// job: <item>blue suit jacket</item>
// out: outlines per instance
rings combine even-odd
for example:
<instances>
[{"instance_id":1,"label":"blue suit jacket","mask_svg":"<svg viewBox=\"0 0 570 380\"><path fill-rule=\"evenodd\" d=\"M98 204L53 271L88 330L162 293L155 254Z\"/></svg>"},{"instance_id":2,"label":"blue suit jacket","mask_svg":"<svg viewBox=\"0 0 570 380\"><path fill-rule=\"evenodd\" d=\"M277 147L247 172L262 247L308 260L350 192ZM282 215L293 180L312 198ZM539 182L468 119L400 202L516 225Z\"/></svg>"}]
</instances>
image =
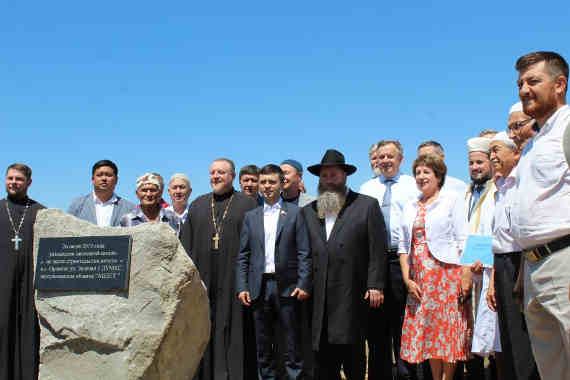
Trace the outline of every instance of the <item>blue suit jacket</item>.
<instances>
[{"instance_id":1,"label":"blue suit jacket","mask_svg":"<svg viewBox=\"0 0 570 380\"><path fill-rule=\"evenodd\" d=\"M93 199L93 193L74 199L68 210L68 213L79 218L90 222L97 225L97 220L95 208L95 203ZM136 208L135 204L121 197L117 196L117 201L114 206L111 221L111 226L120 226L120 220L122 216L130 212Z\"/></svg>"},{"instance_id":2,"label":"blue suit jacket","mask_svg":"<svg viewBox=\"0 0 570 380\"><path fill-rule=\"evenodd\" d=\"M312 261L309 244L308 231L300 208L291 203L283 202L277 224L275 254L275 273L280 296L289 297L295 288L299 288L309 293L312 293ZM263 275L265 270L265 241L263 205L245 213L240 239L240 249L237 260L236 289L237 293L248 290L253 301L260 295Z\"/></svg>"}]
</instances>

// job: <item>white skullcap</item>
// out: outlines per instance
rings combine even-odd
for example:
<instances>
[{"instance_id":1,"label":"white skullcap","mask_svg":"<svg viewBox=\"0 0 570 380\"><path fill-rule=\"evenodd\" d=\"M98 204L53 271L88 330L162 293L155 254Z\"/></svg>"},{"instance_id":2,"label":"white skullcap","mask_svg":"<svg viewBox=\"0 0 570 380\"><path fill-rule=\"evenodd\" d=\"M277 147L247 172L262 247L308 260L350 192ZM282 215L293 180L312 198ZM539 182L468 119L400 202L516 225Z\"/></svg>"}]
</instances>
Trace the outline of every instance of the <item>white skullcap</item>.
<instances>
[{"instance_id":1,"label":"white skullcap","mask_svg":"<svg viewBox=\"0 0 570 380\"><path fill-rule=\"evenodd\" d=\"M515 112L523 112L523 109L522 104L520 101L511 106L509 113L509 115Z\"/></svg>"},{"instance_id":2,"label":"white skullcap","mask_svg":"<svg viewBox=\"0 0 570 380\"><path fill-rule=\"evenodd\" d=\"M468 151L469 153L476 152L482 152L489 153L490 147L490 143L491 139L482 137L476 137L469 139L467 142Z\"/></svg>"},{"instance_id":3,"label":"white skullcap","mask_svg":"<svg viewBox=\"0 0 570 380\"><path fill-rule=\"evenodd\" d=\"M507 132L503 131L494 136L491 140L491 143L496 142L501 142L505 144L508 147L513 150L517 150L517 146L512 139L509 138Z\"/></svg>"},{"instance_id":4,"label":"white skullcap","mask_svg":"<svg viewBox=\"0 0 570 380\"><path fill-rule=\"evenodd\" d=\"M151 184L155 185L160 189L158 190L162 190L161 179L156 175L151 173L147 173L137 179L136 184L136 188L139 189L142 185Z\"/></svg>"}]
</instances>

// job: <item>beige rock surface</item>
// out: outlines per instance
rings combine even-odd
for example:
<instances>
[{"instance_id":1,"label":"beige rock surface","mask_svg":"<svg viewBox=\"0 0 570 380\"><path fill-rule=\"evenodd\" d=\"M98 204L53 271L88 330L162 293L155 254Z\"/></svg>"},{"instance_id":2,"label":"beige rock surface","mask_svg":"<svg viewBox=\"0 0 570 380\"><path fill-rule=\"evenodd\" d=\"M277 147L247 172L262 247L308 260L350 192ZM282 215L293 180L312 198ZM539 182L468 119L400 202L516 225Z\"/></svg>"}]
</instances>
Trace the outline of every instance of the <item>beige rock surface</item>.
<instances>
[{"instance_id":1,"label":"beige rock surface","mask_svg":"<svg viewBox=\"0 0 570 380\"><path fill-rule=\"evenodd\" d=\"M36 256L39 239L45 237L100 236L132 235L131 267L129 293L63 292L36 292L36 302L41 328L40 359L40 380L90 380L94 379L117 380L184 380L191 379L196 370L208 342L210 331L209 309L207 295L196 268L184 250L173 230L165 223L150 223L128 228L107 227L102 228L78 219L59 210L50 209L39 211L34 229L36 247L34 251Z\"/></svg>"}]
</instances>

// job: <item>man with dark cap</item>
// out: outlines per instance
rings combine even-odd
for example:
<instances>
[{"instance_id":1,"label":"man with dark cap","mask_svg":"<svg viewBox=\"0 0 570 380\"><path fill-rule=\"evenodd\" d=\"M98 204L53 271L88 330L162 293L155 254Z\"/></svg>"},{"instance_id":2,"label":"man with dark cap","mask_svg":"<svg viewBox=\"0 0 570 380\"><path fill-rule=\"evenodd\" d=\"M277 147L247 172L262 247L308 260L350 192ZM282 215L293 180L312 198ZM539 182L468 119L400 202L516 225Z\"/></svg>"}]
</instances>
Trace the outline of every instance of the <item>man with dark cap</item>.
<instances>
[{"instance_id":1,"label":"man with dark cap","mask_svg":"<svg viewBox=\"0 0 570 380\"><path fill-rule=\"evenodd\" d=\"M284 180L282 186L282 197L285 201L296 204L300 207L303 207L316 199L314 197L301 190L302 184L303 167L299 161L291 159L287 159L282 162L280 166L284 174Z\"/></svg>"},{"instance_id":2,"label":"man with dark cap","mask_svg":"<svg viewBox=\"0 0 570 380\"><path fill-rule=\"evenodd\" d=\"M354 192L346 186L347 177L356 171L356 167L345 163L343 154L332 149L326 152L320 164L309 166L308 171L319 177L319 198L303 208L303 213L306 219L313 256L314 286L313 292L312 345L317 354L318 379L331 380L341 379L340 370L342 366L348 379L364 379L365 365L364 342L367 332L367 316L370 307L377 308L383 304L386 269L386 231L384 221L377 199Z\"/></svg>"}]
</instances>

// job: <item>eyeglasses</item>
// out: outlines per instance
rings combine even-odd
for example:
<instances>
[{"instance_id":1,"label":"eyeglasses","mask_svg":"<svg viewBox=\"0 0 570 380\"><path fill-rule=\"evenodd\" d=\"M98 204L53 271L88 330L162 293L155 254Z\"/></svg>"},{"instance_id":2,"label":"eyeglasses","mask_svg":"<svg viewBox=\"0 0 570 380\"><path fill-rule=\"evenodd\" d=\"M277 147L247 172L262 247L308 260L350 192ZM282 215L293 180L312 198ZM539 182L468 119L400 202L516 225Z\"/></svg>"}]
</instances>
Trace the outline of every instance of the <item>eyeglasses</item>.
<instances>
[{"instance_id":1,"label":"eyeglasses","mask_svg":"<svg viewBox=\"0 0 570 380\"><path fill-rule=\"evenodd\" d=\"M509 125L508 124L508 129L512 130L513 131L517 131L519 130L531 121L535 119L532 118L531 118L524 120L515 122Z\"/></svg>"}]
</instances>

